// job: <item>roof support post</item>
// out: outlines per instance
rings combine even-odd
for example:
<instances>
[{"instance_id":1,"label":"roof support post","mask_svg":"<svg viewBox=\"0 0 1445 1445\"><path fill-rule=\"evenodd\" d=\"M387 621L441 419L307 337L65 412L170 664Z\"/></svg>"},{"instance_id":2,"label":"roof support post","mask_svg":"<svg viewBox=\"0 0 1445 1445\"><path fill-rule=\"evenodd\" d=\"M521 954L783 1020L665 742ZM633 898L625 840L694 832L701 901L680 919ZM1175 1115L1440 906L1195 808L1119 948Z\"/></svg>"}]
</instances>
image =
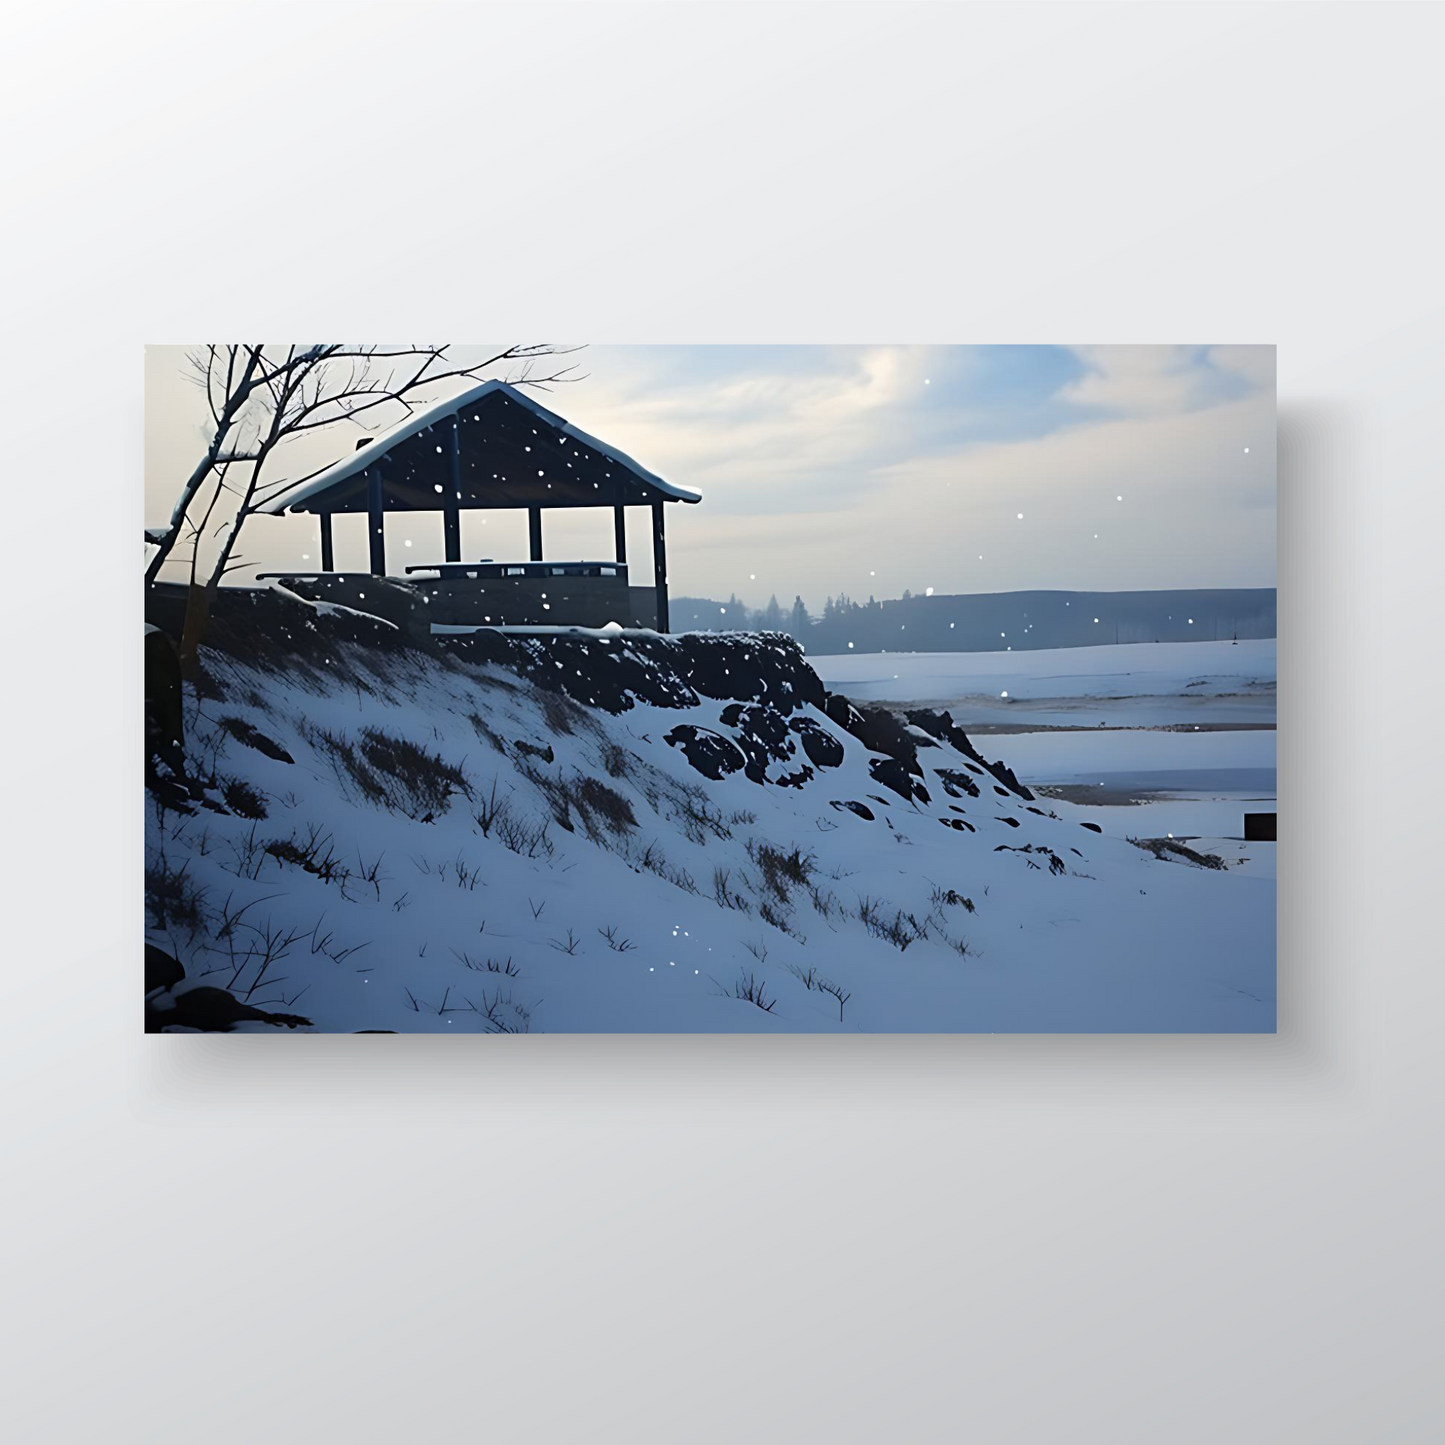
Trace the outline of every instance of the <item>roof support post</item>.
<instances>
[{"instance_id":1,"label":"roof support post","mask_svg":"<svg viewBox=\"0 0 1445 1445\"><path fill-rule=\"evenodd\" d=\"M443 505L445 560L450 563L461 561L460 516L461 468L460 464L459 417L454 416L450 440L450 476L451 484Z\"/></svg>"},{"instance_id":2,"label":"roof support post","mask_svg":"<svg viewBox=\"0 0 1445 1445\"><path fill-rule=\"evenodd\" d=\"M534 562L543 561L541 507L534 506L528 508L530 556L530 560Z\"/></svg>"},{"instance_id":3,"label":"roof support post","mask_svg":"<svg viewBox=\"0 0 1445 1445\"><path fill-rule=\"evenodd\" d=\"M332 515L328 512L319 513L321 556L322 571L335 571L334 558L332 522Z\"/></svg>"},{"instance_id":4,"label":"roof support post","mask_svg":"<svg viewBox=\"0 0 1445 1445\"><path fill-rule=\"evenodd\" d=\"M383 483L380 467L371 467L366 473L368 481L368 523L370 568L372 575L380 577L386 575L383 500Z\"/></svg>"},{"instance_id":5,"label":"roof support post","mask_svg":"<svg viewBox=\"0 0 1445 1445\"><path fill-rule=\"evenodd\" d=\"M662 633L669 633L668 599L664 517L664 503L658 499L652 503L654 580L656 604L656 630Z\"/></svg>"},{"instance_id":6,"label":"roof support post","mask_svg":"<svg viewBox=\"0 0 1445 1445\"><path fill-rule=\"evenodd\" d=\"M614 524L616 561L620 564L626 564L627 558L625 518L625 507L619 504L614 507Z\"/></svg>"}]
</instances>

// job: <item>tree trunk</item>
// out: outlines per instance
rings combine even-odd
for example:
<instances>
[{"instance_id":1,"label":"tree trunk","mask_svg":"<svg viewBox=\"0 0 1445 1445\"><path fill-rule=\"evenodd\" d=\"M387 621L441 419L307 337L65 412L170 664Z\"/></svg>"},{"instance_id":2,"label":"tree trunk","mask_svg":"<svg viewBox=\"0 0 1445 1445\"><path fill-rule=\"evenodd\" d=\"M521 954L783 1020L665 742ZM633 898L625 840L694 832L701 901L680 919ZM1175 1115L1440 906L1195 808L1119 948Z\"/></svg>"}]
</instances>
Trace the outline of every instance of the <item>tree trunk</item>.
<instances>
[{"instance_id":1,"label":"tree trunk","mask_svg":"<svg viewBox=\"0 0 1445 1445\"><path fill-rule=\"evenodd\" d=\"M188 590L179 653L179 659L183 677L194 679L199 669L198 648L205 635L209 623L214 589L209 585L197 584L193 582Z\"/></svg>"}]
</instances>

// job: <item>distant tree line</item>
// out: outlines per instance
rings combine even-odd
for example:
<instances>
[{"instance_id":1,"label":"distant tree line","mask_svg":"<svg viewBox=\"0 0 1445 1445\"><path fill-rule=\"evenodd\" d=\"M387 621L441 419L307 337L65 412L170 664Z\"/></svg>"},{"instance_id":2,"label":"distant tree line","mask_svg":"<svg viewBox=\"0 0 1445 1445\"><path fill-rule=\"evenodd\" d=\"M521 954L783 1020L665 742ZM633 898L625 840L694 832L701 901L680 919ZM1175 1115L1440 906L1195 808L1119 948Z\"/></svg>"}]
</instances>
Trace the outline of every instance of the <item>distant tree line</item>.
<instances>
[{"instance_id":1,"label":"distant tree line","mask_svg":"<svg viewBox=\"0 0 1445 1445\"><path fill-rule=\"evenodd\" d=\"M799 595L785 611L775 594L763 608L751 609L733 594L725 602L683 597L671 602L674 631L778 630L797 638L810 653L909 651L1000 651L1121 643L1267 638L1276 636L1276 594L1273 588L1168 590L1141 592L1029 592L920 596L905 591L900 599L856 601L846 594L827 598L820 615L812 615Z\"/></svg>"}]
</instances>

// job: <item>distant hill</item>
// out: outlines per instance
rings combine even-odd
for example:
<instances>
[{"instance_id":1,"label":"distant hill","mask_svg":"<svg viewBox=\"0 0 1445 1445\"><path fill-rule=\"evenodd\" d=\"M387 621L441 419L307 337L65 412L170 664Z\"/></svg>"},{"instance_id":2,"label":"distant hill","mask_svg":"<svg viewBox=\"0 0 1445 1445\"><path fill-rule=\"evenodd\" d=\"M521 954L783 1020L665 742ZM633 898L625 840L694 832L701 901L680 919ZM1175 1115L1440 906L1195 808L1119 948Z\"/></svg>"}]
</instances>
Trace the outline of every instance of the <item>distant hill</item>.
<instances>
[{"instance_id":1,"label":"distant hill","mask_svg":"<svg viewBox=\"0 0 1445 1445\"><path fill-rule=\"evenodd\" d=\"M967 652L1056 648L1118 643L1276 637L1276 588L1112 592L1040 591L918 596L859 604L845 597L829 601L820 617L809 616L798 608L749 609L733 598L725 602L694 598L673 598L669 606L673 631L732 631L774 627L798 637L810 653L905 651Z\"/></svg>"}]
</instances>

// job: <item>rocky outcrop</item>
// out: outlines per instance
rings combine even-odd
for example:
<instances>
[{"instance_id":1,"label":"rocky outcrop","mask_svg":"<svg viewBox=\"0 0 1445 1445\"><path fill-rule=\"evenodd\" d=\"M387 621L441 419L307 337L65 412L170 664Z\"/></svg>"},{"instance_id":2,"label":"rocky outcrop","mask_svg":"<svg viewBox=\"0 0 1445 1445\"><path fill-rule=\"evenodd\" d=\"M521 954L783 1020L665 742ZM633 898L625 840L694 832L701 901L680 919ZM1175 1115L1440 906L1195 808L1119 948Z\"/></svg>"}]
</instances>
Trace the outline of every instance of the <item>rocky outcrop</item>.
<instances>
[{"instance_id":1,"label":"rocky outcrop","mask_svg":"<svg viewBox=\"0 0 1445 1445\"><path fill-rule=\"evenodd\" d=\"M173 1030L191 1032L230 1032L240 1023L255 1022L291 1029L313 1026L310 1019L299 1015L268 1012L244 1002L227 990L215 987L198 986L176 992L186 980L185 968L178 960L157 946L147 943L145 947L145 1031L151 1033Z\"/></svg>"}]
</instances>

